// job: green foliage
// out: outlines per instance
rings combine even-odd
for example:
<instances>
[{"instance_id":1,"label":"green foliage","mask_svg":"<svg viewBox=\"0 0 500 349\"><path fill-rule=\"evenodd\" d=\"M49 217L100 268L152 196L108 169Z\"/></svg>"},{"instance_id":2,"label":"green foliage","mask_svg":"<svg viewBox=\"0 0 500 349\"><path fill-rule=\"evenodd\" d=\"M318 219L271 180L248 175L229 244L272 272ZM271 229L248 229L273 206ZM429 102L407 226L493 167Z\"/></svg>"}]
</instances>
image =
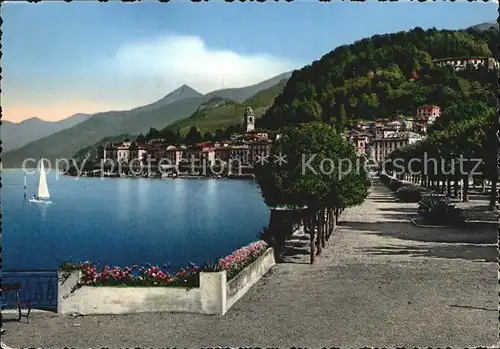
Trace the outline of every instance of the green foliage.
<instances>
[{"instance_id":1,"label":"green foliage","mask_svg":"<svg viewBox=\"0 0 500 349\"><path fill-rule=\"evenodd\" d=\"M353 44L339 47L312 64L294 72L282 92L276 99L274 104L261 119L261 127L272 129L280 129L287 125L313 121L326 121L334 125L342 125L344 108L348 119L359 119L372 120L389 115L398 110L407 115L414 115L416 108L424 104L437 104L443 109L465 99L486 101L489 106L494 106L495 74L484 69L463 71L455 73L451 67L436 67L431 63L431 59L466 56L494 57L497 52L498 32L494 30L481 32L475 31L424 30L416 27L414 30L385 35L378 35L358 41Z\"/></svg>"},{"instance_id":2,"label":"green foliage","mask_svg":"<svg viewBox=\"0 0 500 349\"><path fill-rule=\"evenodd\" d=\"M191 145L195 145L193 144L199 143L203 141L203 138L201 134L197 128L195 127L197 126L192 126L184 139L186 144Z\"/></svg>"},{"instance_id":3,"label":"green foliage","mask_svg":"<svg viewBox=\"0 0 500 349\"><path fill-rule=\"evenodd\" d=\"M264 200L270 206L307 206L312 209L316 208L331 207L342 208L359 204L367 195L370 182L363 166L347 171L338 164L350 162L355 165L359 160L352 145L339 135L332 126L318 122L311 122L285 127L278 142L274 146L271 153L271 160L280 155L286 160L286 164L282 164L272 161L262 166L256 168L256 179L261 189Z\"/></svg>"},{"instance_id":4,"label":"green foliage","mask_svg":"<svg viewBox=\"0 0 500 349\"><path fill-rule=\"evenodd\" d=\"M219 129L225 129L231 126L242 124L245 110L249 105L253 110L256 118L257 126L259 119L272 104L277 95L281 92L287 80L283 80L271 87L261 91L241 103L231 100L219 97L213 98L201 105L196 112L188 118L177 121L167 127L166 130L174 130L178 129L185 135L191 127L195 126L203 133L209 132L213 134Z\"/></svg>"},{"instance_id":5,"label":"green foliage","mask_svg":"<svg viewBox=\"0 0 500 349\"><path fill-rule=\"evenodd\" d=\"M458 225L464 221L464 218L461 210L457 208L453 205L449 204L446 199L431 195L423 197L420 201L418 210L424 221L424 223L434 225Z\"/></svg>"},{"instance_id":6,"label":"green foliage","mask_svg":"<svg viewBox=\"0 0 500 349\"><path fill-rule=\"evenodd\" d=\"M345 108L343 104L340 107L339 117L337 120L336 127L337 133L342 133L347 123L347 116Z\"/></svg>"},{"instance_id":7,"label":"green foliage","mask_svg":"<svg viewBox=\"0 0 500 349\"><path fill-rule=\"evenodd\" d=\"M422 197L422 192L423 194L426 190L422 188L415 185L405 185L401 187L395 192L395 193L398 199L402 202L414 202L416 203L420 201Z\"/></svg>"}]
</instances>

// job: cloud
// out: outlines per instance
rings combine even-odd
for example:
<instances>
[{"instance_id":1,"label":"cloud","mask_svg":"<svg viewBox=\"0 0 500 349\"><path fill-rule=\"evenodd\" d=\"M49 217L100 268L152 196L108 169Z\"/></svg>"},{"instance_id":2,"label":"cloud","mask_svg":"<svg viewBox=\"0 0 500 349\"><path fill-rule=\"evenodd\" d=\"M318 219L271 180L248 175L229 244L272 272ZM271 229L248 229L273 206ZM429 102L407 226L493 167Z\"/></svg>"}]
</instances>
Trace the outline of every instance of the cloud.
<instances>
[{"instance_id":1,"label":"cloud","mask_svg":"<svg viewBox=\"0 0 500 349\"><path fill-rule=\"evenodd\" d=\"M242 54L228 50L216 49L207 47L201 38L194 36L169 36L145 42L130 44L123 46L117 51L112 63L117 72L133 79L142 78L161 78L165 86L173 90L183 84L187 84L200 92L205 93L218 89L232 87L241 87L257 83L287 71L298 68L302 65L287 59L266 54Z\"/></svg>"}]
</instances>

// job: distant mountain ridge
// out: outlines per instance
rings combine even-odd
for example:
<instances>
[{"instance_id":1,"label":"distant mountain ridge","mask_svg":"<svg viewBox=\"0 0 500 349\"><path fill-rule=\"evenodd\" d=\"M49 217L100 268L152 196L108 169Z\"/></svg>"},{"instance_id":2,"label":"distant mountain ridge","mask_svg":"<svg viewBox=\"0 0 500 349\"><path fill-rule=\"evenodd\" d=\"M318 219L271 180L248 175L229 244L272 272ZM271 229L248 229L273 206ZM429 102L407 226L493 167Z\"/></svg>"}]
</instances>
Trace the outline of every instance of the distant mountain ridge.
<instances>
[{"instance_id":1,"label":"distant mountain ridge","mask_svg":"<svg viewBox=\"0 0 500 349\"><path fill-rule=\"evenodd\" d=\"M25 158L36 158L42 152L46 158L51 160L71 157L83 148L93 145L105 138L123 134L132 134L147 133L150 128L162 129L179 120L187 118L195 112L201 104L215 97L227 98L232 97L238 100L245 100L262 90L280 82L285 77L292 73L285 73L254 85L240 88L226 89L211 92L206 95L200 93L188 86L184 85L171 92L161 99L153 103L126 111L110 111L95 114L83 122L27 144L21 148L4 153L2 159L4 168L20 167Z\"/></svg>"},{"instance_id":2,"label":"distant mountain ridge","mask_svg":"<svg viewBox=\"0 0 500 349\"><path fill-rule=\"evenodd\" d=\"M469 29L475 29L480 31L484 31L488 30L492 27L497 30L499 30L499 23L495 21L491 22L488 22L479 24L469 27Z\"/></svg>"},{"instance_id":3,"label":"distant mountain ridge","mask_svg":"<svg viewBox=\"0 0 500 349\"><path fill-rule=\"evenodd\" d=\"M220 97L232 100L236 102L243 102L256 94L261 91L269 88L276 85L284 79L288 80L291 76L293 72L286 72L267 80L260 82L260 83L243 88L232 88L220 90L205 94L206 100L208 100L214 97Z\"/></svg>"},{"instance_id":4,"label":"distant mountain ridge","mask_svg":"<svg viewBox=\"0 0 500 349\"><path fill-rule=\"evenodd\" d=\"M218 129L223 129L243 123L244 112L247 107L252 107L258 124L259 119L273 103L276 97L280 94L289 78L285 77L278 83L260 91L255 94L241 103L224 97L214 97L200 105L196 111L190 117L174 122L165 128L175 132L178 128L182 135L187 133L190 127L195 126L202 134L206 132L214 133Z\"/></svg>"},{"instance_id":5,"label":"distant mountain ridge","mask_svg":"<svg viewBox=\"0 0 500 349\"><path fill-rule=\"evenodd\" d=\"M37 117L30 118L18 123L2 120L2 124L0 128L0 135L2 142L2 150L7 151L19 148L33 141L43 138L60 131L74 126L90 118L90 114L79 113L62 120L53 122L43 120Z\"/></svg>"}]
</instances>

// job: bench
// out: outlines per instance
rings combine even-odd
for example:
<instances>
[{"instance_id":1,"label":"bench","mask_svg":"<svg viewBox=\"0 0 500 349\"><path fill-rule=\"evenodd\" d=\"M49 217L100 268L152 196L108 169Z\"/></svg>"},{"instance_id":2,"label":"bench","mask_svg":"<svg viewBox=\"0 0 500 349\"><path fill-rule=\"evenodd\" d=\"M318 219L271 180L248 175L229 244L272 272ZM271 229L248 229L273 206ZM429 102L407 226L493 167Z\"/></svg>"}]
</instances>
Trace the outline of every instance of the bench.
<instances>
[{"instance_id":1,"label":"bench","mask_svg":"<svg viewBox=\"0 0 500 349\"><path fill-rule=\"evenodd\" d=\"M2 285L2 293L15 292L16 296L16 302L7 302L3 299L0 300L0 307L2 310L9 306L17 307L18 311L18 317L17 321L20 321L22 317L26 317L27 324L29 321L29 317L31 310L32 306L32 302L29 300L21 300L20 294L22 287L20 283L7 283ZM27 313L22 315L22 309L27 309Z\"/></svg>"}]
</instances>

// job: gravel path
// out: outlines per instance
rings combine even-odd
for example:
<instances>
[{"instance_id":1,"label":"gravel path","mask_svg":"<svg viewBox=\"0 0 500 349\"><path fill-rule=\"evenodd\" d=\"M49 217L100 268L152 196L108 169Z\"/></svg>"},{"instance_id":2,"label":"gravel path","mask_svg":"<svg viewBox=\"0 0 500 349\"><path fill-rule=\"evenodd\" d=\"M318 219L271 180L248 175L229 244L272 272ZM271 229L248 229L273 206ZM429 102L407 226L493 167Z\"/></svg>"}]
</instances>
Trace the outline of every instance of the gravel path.
<instances>
[{"instance_id":1,"label":"gravel path","mask_svg":"<svg viewBox=\"0 0 500 349\"><path fill-rule=\"evenodd\" d=\"M314 265L307 264L307 240L298 238L290 243L289 263L279 264L255 286L223 316L161 313L114 316L65 317L47 313L32 313L30 324L7 322L4 342L11 347L138 347L186 347L190 348L222 346L241 347L305 347L309 348L374 346L381 347L465 347L490 346L498 341L497 231L495 227L488 231L456 231L449 229L421 229L408 223L408 218L416 211L416 204L397 204L384 186L376 181L369 197L363 205L347 210L341 218L341 223Z\"/></svg>"}]
</instances>

